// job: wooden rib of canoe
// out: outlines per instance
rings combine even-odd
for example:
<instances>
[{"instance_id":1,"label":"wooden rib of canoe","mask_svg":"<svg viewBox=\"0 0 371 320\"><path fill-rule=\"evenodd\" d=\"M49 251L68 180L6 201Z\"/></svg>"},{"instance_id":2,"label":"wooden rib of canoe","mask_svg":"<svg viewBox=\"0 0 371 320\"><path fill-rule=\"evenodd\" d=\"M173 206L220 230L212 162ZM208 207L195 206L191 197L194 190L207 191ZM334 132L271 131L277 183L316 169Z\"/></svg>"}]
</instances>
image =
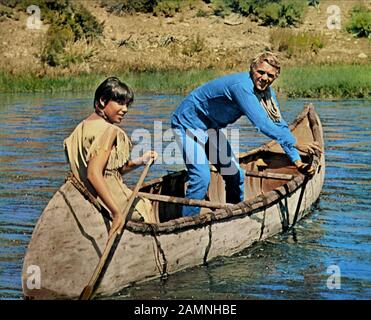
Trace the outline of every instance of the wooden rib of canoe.
<instances>
[{"instance_id":1,"label":"wooden rib of canoe","mask_svg":"<svg viewBox=\"0 0 371 320\"><path fill-rule=\"evenodd\" d=\"M143 185L141 191L152 194L157 200L156 195L164 195L162 201L152 201L161 222L157 225L150 225L139 222L128 221L126 228L100 278L95 292L96 296L109 296L132 284L174 273L187 268L204 264L219 256L230 256L248 247L254 243L288 229L306 214L321 192L325 171L324 153L317 153L311 156L301 155L304 161L311 161L317 171L311 179L298 172L276 142L272 141L264 146L239 156L241 167L246 170L245 183L245 200L237 205L226 205L224 182L217 172L211 172L211 181L208 193L209 203L225 203L218 209L203 208L200 215L193 217L181 217L181 204L168 201L172 198L177 199L184 197L187 176L185 171L176 172L148 182ZM35 227L24 261L22 277L23 296L28 299L77 299L90 278L106 244L109 227L109 221L106 216L97 210L68 180L54 195L44 210ZM320 120L312 105L307 105L290 127L298 142L303 143L317 141L324 148L322 126ZM275 179L272 175L283 176L283 179Z\"/></svg>"}]
</instances>

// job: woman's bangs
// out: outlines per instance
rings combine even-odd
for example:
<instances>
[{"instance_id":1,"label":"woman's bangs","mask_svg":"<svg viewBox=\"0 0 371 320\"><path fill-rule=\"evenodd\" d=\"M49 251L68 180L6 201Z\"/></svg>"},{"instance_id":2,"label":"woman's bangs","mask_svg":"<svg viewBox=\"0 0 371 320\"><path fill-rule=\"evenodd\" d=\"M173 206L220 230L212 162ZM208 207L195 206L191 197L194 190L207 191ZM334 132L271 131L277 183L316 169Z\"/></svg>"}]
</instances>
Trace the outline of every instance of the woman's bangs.
<instances>
[{"instance_id":1,"label":"woman's bangs","mask_svg":"<svg viewBox=\"0 0 371 320\"><path fill-rule=\"evenodd\" d=\"M133 92L130 88L126 87L116 87L113 91L113 95L112 100L113 100L118 103L124 105L125 103L128 107L134 100L134 96Z\"/></svg>"}]
</instances>

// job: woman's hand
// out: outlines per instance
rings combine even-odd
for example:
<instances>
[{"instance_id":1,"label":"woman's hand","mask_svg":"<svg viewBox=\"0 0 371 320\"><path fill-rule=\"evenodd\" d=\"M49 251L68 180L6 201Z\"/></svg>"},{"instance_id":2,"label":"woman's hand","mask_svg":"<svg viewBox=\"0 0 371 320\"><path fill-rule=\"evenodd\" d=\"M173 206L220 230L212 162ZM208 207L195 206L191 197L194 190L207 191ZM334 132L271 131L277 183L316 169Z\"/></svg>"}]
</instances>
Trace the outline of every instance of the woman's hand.
<instances>
[{"instance_id":1,"label":"woman's hand","mask_svg":"<svg viewBox=\"0 0 371 320\"><path fill-rule=\"evenodd\" d=\"M122 213L118 212L114 213L112 213L113 217L113 219L112 223L111 228L108 235L108 239L117 232L119 228L123 221L123 218Z\"/></svg>"},{"instance_id":2,"label":"woman's hand","mask_svg":"<svg viewBox=\"0 0 371 320\"><path fill-rule=\"evenodd\" d=\"M300 160L296 160L298 161L295 161L295 165L300 173L301 173L308 176L313 176L315 172L315 168L312 165L304 163Z\"/></svg>"},{"instance_id":3,"label":"woman's hand","mask_svg":"<svg viewBox=\"0 0 371 320\"><path fill-rule=\"evenodd\" d=\"M316 150L317 152L318 150L321 154L322 152L322 151L319 143L317 142L309 142L311 143L297 144L296 143L295 148L298 149L298 150L308 154L314 154Z\"/></svg>"},{"instance_id":4,"label":"woman's hand","mask_svg":"<svg viewBox=\"0 0 371 320\"><path fill-rule=\"evenodd\" d=\"M156 151L152 150L145 152L144 154L141 158L142 164L147 164L150 159L153 158L155 162L156 158L157 160L158 155Z\"/></svg>"},{"instance_id":5,"label":"woman's hand","mask_svg":"<svg viewBox=\"0 0 371 320\"><path fill-rule=\"evenodd\" d=\"M144 165L152 158L154 158L155 161L157 159L158 155L156 151L146 151L143 156L132 160L129 160L127 164L123 167L120 169L120 173L123 174L125 174L131 171L139 166Z\"/></svg>"}]
</instances>

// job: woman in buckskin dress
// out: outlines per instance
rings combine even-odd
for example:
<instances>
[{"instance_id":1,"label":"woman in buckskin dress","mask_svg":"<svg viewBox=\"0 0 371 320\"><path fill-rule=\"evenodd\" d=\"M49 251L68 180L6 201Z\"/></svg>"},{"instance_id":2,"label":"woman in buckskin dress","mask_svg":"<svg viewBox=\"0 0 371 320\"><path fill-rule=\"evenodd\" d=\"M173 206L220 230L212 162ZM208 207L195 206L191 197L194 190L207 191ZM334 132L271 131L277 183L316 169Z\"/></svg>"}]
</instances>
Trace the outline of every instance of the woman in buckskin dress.
<instances>
[{"instance_id":1,"label":"woman in buckskin dress","mask_svg":"<svg viewBox=\"0 0 371 320\"><path fill-rule=\"evenodd\" d=\"M113 220L109 235L113 234L122 222L122 213L132 192L125 184L121 175L126 173L148 162L151 157L156 159L158 154L154 151L147 151L143 156L136 159L130 159L131 142L125 132L114 124L119 124L127 112L134 99L133 91L116 77L110 77L100 84L95 93L94 104L95 111L89 116L77 125L73 132L64 142L64 147L71 170L74 176L111 214ZM131 209L131 220L143 220L147 223L157 223L156 218L149 200L144 198L137 198Z\"/></svg>"}]
</instances>

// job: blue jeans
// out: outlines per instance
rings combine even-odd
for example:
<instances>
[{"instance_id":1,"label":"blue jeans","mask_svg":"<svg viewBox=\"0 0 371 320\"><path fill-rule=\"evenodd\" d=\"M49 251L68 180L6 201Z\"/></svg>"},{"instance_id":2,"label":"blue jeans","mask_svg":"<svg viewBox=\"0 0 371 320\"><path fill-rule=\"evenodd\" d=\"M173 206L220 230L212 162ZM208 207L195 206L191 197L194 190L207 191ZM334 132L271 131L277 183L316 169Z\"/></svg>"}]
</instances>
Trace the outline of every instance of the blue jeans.
<instances>
[{"instance_id":1,"label":"blue jeans","mask_svg":"<svg viewBox=\"0 0 371 320\"><path fill-rule=\"evenodd\" d=\"M243 201L244 197L244 172L240 167L238 161L233 153L229 142L221 130L210 130L206 131L199 129L187 129L182 126L173 119L172 126L177 142L181 150L188 172L188 185L185 198L202 200L205 199L210 182L210 168L209 161L214 165L225 181L226 193L226 201L229 203L237 203ZM197 215L200 211L200 207L188 206L183 206L182 215L187 216Z\"/></svg>"}]
</instances>

